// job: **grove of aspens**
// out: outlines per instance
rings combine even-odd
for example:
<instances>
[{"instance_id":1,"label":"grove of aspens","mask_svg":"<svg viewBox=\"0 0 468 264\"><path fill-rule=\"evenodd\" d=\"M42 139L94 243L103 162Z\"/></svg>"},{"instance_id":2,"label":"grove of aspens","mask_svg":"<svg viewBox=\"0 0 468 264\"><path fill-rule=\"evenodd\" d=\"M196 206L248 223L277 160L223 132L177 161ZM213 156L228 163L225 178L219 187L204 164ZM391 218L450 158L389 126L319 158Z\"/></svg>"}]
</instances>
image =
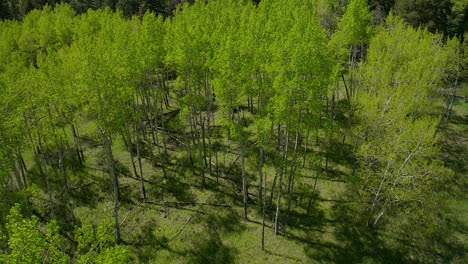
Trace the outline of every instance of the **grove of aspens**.
<instances>
[{"instance_id":1,"label":"grove of aspens","mask_svg":"<svg viewBox=\"0 0 468 264\"><path fill-rule=\"evenodd\" d=\"M93 0L87 1L1 0L0 17L0 263L164 263L360 263L364 264L417 263L466 263L468 248L468 121L468 0L195 0Z\"/></svg>"}]
</instances>

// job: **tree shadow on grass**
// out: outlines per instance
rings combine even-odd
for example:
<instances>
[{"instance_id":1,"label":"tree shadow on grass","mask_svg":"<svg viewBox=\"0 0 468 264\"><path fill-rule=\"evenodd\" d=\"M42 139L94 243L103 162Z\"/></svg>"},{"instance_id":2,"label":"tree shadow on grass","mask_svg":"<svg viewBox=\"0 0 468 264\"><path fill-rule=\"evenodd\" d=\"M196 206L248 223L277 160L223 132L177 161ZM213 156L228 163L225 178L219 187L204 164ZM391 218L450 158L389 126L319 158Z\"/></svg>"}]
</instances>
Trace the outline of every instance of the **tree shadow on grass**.
<instances>
[{"instance_id":1,"label":"tree shadow on grass","mask_svg":"<svg viewBox=\"0 0 468 264\"><path fill-rule=\"evenodd\" d=\"M164 185L162 186L163 190L170 194L174 197L179 201L185 201L189 202L194 200L194 196L191 192L190 189L190 185L182 181L180 177L171 177L169 180L165 181Z\"/></svg>"},{"instance_id":2,"label":"tree shadow on grass","mask_svg":"<svg viewBox=\"0 0 468 264\"><path fill-rule=\"evenodd\" d=\"M207 230L215 230L220 233L226 234L233 233L239 233L243 232L246 228L240 221L241 217L236 210L231 208L217 207L204 207L205 214L195 219L195 223L199 223L205 226Z\"/></svg>"},{"instance_id":3,"label":"tree shadow on grass","mask_svg":"<svg viewBox=\"0 0 468 264\"><path fill-rule=\"evenodd\" d=\"M351 166L355 163L355 159L353 153L353 146L349 144L343 144L340 142L335 141L328 147L330 147L329 152L329 159L337 164L341 164L344 165Z\"/></svg>"},{"instance_id":4,"label":"tree shadow on grass","mask_svg":"<svg viewBox=\"0 0 468 264\"><path fill-rule=\"evenodd\" d=\"M240 233L245 231L245 226L241 225L239 216L236 211L230 208L204 207L205 214L196 215L190 224L191 225L197 225L196 232L190 235L190 239L184 241L191 243L185 246L186 249L179 250L181 249L172 248L170 243L165 245L164 249L181 256L186 259L188 263L202 264L211 263L215 264L220 263L235 263L237 253L239 252L235 249L224 244L221 236L224 234Z\"/></svg>"},{"instance_id":5,"label":"tree shadow on grass","mask_svg":"<svg viewBox=\"0 0 468 264\"><path fill-rule=\"evenodd\" d=\"M341 263L345 264L352 263L408 263L404 257L404 254L397 248L388 248L377 232L373 232L364 225L363 216L359 211L353 208L352 197L344 196L345 200L330 200L333 204L330 209L326 209L331 215L326 215L320 204L324 200L314 196L308 216L305 212L308 205L304 204L298 205L302 208L298 211L292 210L289 221L289 228L282 232L284 236L301 244L304 245L304 252L311 262L318 263Z\"/></svg>"},{"instance_id":6,"label":"tree shadow on grass","mask_svg":"<svg viewBox=\"0 0 468 264\"><path fill-rule=\"evenodd\" d=\"M207 181L207 185L205 186L205 190L211 191L213 195L208 198L207 202L216 203L221 203L228 204L234 206L242 206L242 195L241 191L236 187L234 191L232 187L225 186L222 180L219 184L215 182L211 181Z\"/></svg>"},{"instance_id":7,"label":"tree shadow on grass","mask_svg":"<svg viewBox=\"0 0 468 264\"><path fill-rule=\"evenodd\" d=\"M307 197L301 204L297 204L302 208L299 210L291 210L288 220L288 226L293 229L298 229L302 231L313 230L315 231L320 230L324 227L327 222L324 211L320 207L318 194L314 193L312 197ZM307 209L310 211L307 214ZM285 215L286 219L288 217Z\"/></svg>"},{"instance_id":8,"label":"tree shadow on grass","mask_svg":"<svg viewBox=\"0 0 468 264\"><path fill-rule=\"evenodd\" d=\"M209 263L214 264L226 264L235 263L236 256L238 252L235 248L227 247L222 241L221 237L219 233L214 231L209 231L205 236L200 239L198 243L194 244L192 249L185 253L188 255L189 263L200 264L205 264Z\"/></svg>"},{"instance_id":9,"label":"tree shadow on grass","mask_svg":"<svg viewBox=\"0 0 468 264\"><path fill-rule=\"evenodd\" d=\"M353 207L352 203L336 202L331 209L331 218L328 222L334 242L319 243L314 246L304 248L306 255L311 259L319 262L342 263L380 263L384 264L397 263L408 263L403 252L396 248L388 248L377 232L372 231L363 224L365 216ZM347 200L353 200L352 198Z\"/></svg>"},{"instance_id":10,"label":"tree shadow on grass","mask_svg":"<svg viewBox=\"0 0 468 264\"><path fill-rule=\"evenodd\" d=\"M136 254L135 255L138 260L138 263L146 263L152 259L157 249L163 248L167 242L167 238L164 236L158 235L157 228L157 224L154 220L150 220L143 224L140 224L137 228L141 230L131 232L125 243L132 246L132 250L134 250Z\"/></svg>"},{"instance_id":11,"label":"tree shadow on grass","mask_svg":"<svg viewBox=\"0 0 468 264\"><path fill-rule=\"evenodd\" d=\"M192 243L191 249L184 253L188 258L190 263L198 263L202 264L209 263L235 263L236 255L238 254L237 249L225 246L221 238L221 234L240 233L245 231L246 227L240 224L240 215L234 210L230 208L222 208L212 207L206 209L206 214L198 217L195 219L195 223L199 223L203 225L205 230L195 236L200 238L197 243Z\"/></svg>"},{"instance_id":12,"label":"tree shadow on grass","mask_svg":"<svg viewBox=\"0 0 468 264\"><path fill-rule=\"evenodd\" d=\"M463 199L468 188L468 178L462 176L468 174L468 168L467 164L468 156L468 151L467 134L465 129L468 125L468 118L463 116L453 115L448 124L446 123L441 126L441 131L440 133L442 137L441 144L440 158L443 162L445 166L456 172L454 176L447 180L450 182L444 186L448 193L457 198Z\"/></svg>"}]
</instances>

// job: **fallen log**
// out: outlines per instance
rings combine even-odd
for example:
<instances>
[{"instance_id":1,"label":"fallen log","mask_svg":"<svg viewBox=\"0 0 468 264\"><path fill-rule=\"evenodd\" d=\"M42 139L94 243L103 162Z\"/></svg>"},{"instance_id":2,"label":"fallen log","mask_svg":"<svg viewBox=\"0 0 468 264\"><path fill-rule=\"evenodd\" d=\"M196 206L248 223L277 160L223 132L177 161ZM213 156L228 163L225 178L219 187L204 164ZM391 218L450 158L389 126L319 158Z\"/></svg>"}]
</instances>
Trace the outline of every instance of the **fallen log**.
<instances>
[{"instance_id":1,"label":"fallen log","mask_svg":"<svg viewBox=\"0 0 468 264\"><path fill-rule=\"evenodd\" d=\"M145 201L145 203L157 205L171 205L188 206L193 205L191 206L200 205L205 206L226 207L230 208L233 206L226 204L211 203L199 202L190 202L172 201Z\"/></svg>"},{"instance_id":2,"label":"fallen log","mask_svg":"<svg viewBox=\"0 0 468 264\"><path fill-rule=\"evenodd\" d=\"M181 108L177 109L164 113L163 114L164 116L178 113L182 110L180 109Z\"/></svg>"},{"instance_id":3,"label":"fallen log","mask_svg":"<svg viewBox=\"0 0 468 264\"><path fill-rule=\"evenodd\" d=\"M167 247L170 242L179 234L181 233L186 226L193 218L193 216L190 216L183 225L179 228L177 232L171 236L168 240L164 242L164 244L160 246L160 247L156 249L156 252L162 249L163 248Z\"/></svg>"}]
</instances>

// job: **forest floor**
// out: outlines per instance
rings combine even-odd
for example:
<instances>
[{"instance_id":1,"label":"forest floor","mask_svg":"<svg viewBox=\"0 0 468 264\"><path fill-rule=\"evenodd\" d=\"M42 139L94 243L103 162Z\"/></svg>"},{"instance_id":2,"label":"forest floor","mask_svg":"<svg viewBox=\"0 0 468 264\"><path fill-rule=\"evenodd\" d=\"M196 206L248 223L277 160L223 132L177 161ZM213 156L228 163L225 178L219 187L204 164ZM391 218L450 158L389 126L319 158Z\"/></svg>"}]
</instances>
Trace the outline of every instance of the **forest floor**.
<instances>
[{"instance_id":1,"label":"forest floor","mask_svg":"<svg viewBox=\"0 0 468 264\"><path fill-rule=\"evenodd\" d=\"M238 145L225 139L224 144L227 154L219 154L219 178L213 168L213 176L207 175L207 185L201 188L200 175L193 175L187 153L174 145L168 144L170 154L167 179L163 178L160 165L153 169L149 158L143 159L143 173L145 178L148 202L142 203L139 179L134 176L130 155L122 141L116 138L113 148L120 176L121 196L120 218L123 244L128 246L134 263L354 263L402 263L404 257L397 246L390 247L382 240L386 236L377 236L363 226L355 224L352 195L349 182L352 169L349 146L337 142L330 156L328 171L314 169L308 161L299 174L301 185L296 186L298 195L294 199L290 215L286 216L286 210L282 211L281 235L275 236L273 228L276 195L272 201L272 205L268 211L265 230L265 251L261 251L262 214L261 205L257 204L257 185L250 185L249 220L243 220L240 168L238 160ZM442 161L455 172L452 204L455 214L450 216L457 220L459 231L456 238L467 246L468 200L465 194L467 187L467 167L468 153L467 130L468 103L463 99L457 99L452 118L441 130L441 149ZM105 169L102 148L91 145L85 149L86 165L71 175L72 203L77 217L95 223L112 216L112 198L111 179ZM268 193L268 201L275 172L272 166L266 166ZM32 168L30 175L38 186L44 188L36 167ZM247 162L247 172L251 182L258 182L255 169ZM69 212L59 212L58 218L67 220ZM208 204L177 205L173 201ZM72 230L72 221L68 226L62 224L63 230ZM32 156L27 158L29 167L33 165ZM46 204L47 197L34 202ZM51 183L61 187L60 179ZM282 210L288 206L285 199L282 204ZM317 180L315 192L311 188ZM86 124L80 128L86 132ZM64 194L55 193L56 198Z\"/></svg>"}]
</instances>

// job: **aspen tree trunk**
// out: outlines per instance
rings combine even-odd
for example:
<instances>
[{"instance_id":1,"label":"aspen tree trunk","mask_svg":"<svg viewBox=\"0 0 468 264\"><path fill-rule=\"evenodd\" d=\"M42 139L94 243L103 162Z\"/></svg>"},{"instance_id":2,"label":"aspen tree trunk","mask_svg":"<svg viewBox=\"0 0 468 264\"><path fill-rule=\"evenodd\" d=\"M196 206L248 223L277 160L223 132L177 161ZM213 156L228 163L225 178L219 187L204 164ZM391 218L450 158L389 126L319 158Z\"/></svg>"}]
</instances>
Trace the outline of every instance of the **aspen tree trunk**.
<instances>
[{"instance_id":1,"label":"aspen tree trunk","mask_svg":"<svg viewBox=\"0 0 468 264\"><path fill-rule=\"evenodd\" d=\"M281 124L278 124L277 129L277 142L276 146L277 154L278 156L279 154L281 143Z\"/></svg>"},{"instance_id":2,"label":"aspen tree trunk","mask_svg":"<svg viewBox=\"0 0 468 264\"><path fill-rule=\"evenodd\" d=\"M163 70L162 73L162 83L164 91L164 100L166 108L167 110L170 106L169 101L169 91L168 86L166 82L167 82L167 74L165 70Z\"/></svg>"},{"instance_id":3,"label":"aspen tree trunk","mask_svg":"<svg viewBox=\"0 0 468 264\"><path fill-rule=\"evenodd\" d=\"M130 133L127 122L126 124L125 122L125 128L126 132L128 135L128 139L126 139L123 133L121 135L124 141L127 148L127 150L129 154L132 165L133 171L136 178L138 178L140 177L138 173L137 172L136 163L132 153L132 143L130 139L131 136ZM134 131L135 133L137 132L135 131ZM136 145L136 142L135 143Z\"/></svg>"},{"instance_id":4,"label":"aspen tree trunk","mask_svg":"<svg viewBox=\"0 0 468 264\"><path fill-rule=\"evenodd\" d=\"M288 182L288 203L286 221L287 225L289 223L289 219L290 215L292 198L294 194L294 183L295 171L297 155L297 151L299 135L298 131L296 131L295 141L293 153L294 157L293 159L293 163L291 167L290 174Z\"/></svg>"},{"instance_id":5,"label":"aspen tree trunk","mask_svg":"<svg viewBox=\"0 0 468 264\"><path fill-rule=\"evenodd\" d=\"M16 164L14 159L12 157L10 160L11 165L13 169L14 174L16 182L17 182L17 186L19 190L23 190L24 188L21 178L20 172L20 168L18 168Z\"/></svg>"},{"instance_id":6,"label":"aspen tree trunk","mask_svg":"<svg viewBox=\"0 0 468 264\"><path fill-rule=\"evenodd\" d=\"M49 198L49 203L51 211L52 219L55 219L55 214L53 202L53 198L49 179L50 179L49 172L47 167L47 163L45 155L43 150L41 140L39 136L39 145L40 157L40 161L42 164L43 174L44 180L46 184L46 187Z\"/></svg>"},{"instance_id":7,"label":"aspen tree trunk","mask_svg":"<svg viewBox=\"0 0 468 264\"><path fill-rule=\"evenodd\" d=\"M264 153L263 147L260 147L260 158L259 175L260 179L260 190L262 189L261 188L265 188L265 191L258 197L262 199L263 204L262 213L262 226L261 245L262 251L266 250L265 249L265 226L266 206L266 176L267 175L263 176ZM264 186L261 185L264 181ZM263 177L265 177L265 180L263 181Z\"/></svg>"},{"instance_id":8,"label":"aspen tree trunk","mask_svg":"<svg viewBox=\"0 0 468 264\"><path fill-rule=\"evenodd\" d=\"M64 152L64 159L65 157L65 156L69 156L70 160L72 160L73 161L72 166L72 172L75 173L75 164L76 158L74 154L73 153L73 149L68 142L68 140L63 140L62 143L63 150ZM64 139L67 139L68 137L68 136L66 132L65 127L61 127L63 128L61 129L64 137ZM65 155L66 154L68 155Z\"/></svg>"},{"instance_id":9,"label":"aspen tree trunk","mask_svg":"<svg viewBox=\"0 0 468 264\"><path fill-rule=\"evenodd\" d=\"M187 134L185 130L184 131L184 135L186 143L187 150L189 154L189 157L191 164L192 175L195 175L195 169L194 162L193 158L192 151Z\"/></svg>"},{"instance_id":10,"label":"aspen tree trunk","mask_svg":"<svg viewBox=\"0 0 468 264\"><path fill-rule=\"evenodd\" d=\"M81 159L81 165L83 165L85 163L86 159L84 155L84 153L82 145L81 146L80 132L78 128L79 127L74 126L74 129L77 136L77 143L79 152L78 154L80 155Z\"/></svg>"},{"instance_id":11,"label":"aspen tree trunk","mask_svg":"<svg viewBox=\"0 0 468 264\"><path fill-rule=\"evenodd\" d=\"M372 228L374 231L378 223L386 211L386 208L390 199L389 200L388 196L383 206L382 205L382 209L374 221L372 225Z\"/></svg>"},{"instance_id":12,"label":"aspen tree trunk","mask_svg":"<svg viewBox=\"0 0 468 264\"><path fill-rule=\"evenodd\" d=\"M193 113L193 109L191 109L191 114L189 118L190 132L190 133L192 144L194 147L196 143L195 142L195 126L194 122L195 123L193 119L194 114ZM187 144L189 144L188 141ZM191 106L190 108L192 108Z\"/></svg>"},{"instance_id":13,"label":"aspen tree trunk","mask_svg":"<svg viewBox=\"0 0 468 264\"><path fill-rule=\"evenodd\" d=\"M134 126L134 130L136 149L138 162L140 174L140 183L143 199L145 200L147 199L143 173L142 162L140 152L140 140L138 134L137 124L135 122Z\"/></svg>"},{"instance_id":14,"label":"aspen tree trunk","mask_svg":"<svg viewBox=\"0 0 468 264\"><path fill-rule=\"evenodd\" d=\"M350 51L348 59L348 65L350 81L350 95L354 94L352 89L353 89L352 85L353 81L353 77L354 59L354 55L355 45L351 45L350 47Z\"/></svg>"},{"instance_id":15,"label":"aspen tree trunk","mask_svg":"<svg viewBox=\"0 0 468 264\"><path fill-rule=\"evenodd\" d=\"M377 225L377 224L382 217L386 211L389 201L390 203L390 198L393 194L397 182L398 181L394 180L390 191L390 195L386 198L385 202L380 212L374 221L372 225L372 228L375 229ZM401 172L401 170L411 156L411 154L405 161L403 165L400 167L399 172Z\"/></svg>"},{"instance_id":16,"label":"aspen tree trunk","mask_svg":"<svg viewBox=\"0 0 468 264\"><path fill-rule=\"evenodd\" d=\"M120 192L119 185L118 176L117 172L115 168L115 162L113 157L112 148L112 139L109 135L104 140L104 149L108 165L109 172L111 176L114 190L114 202L113 215L115 223L115 233L116 243L119 244L120 242L120 227L118 215L119 209Z\"/></svg>"},{"instance_id":17,"label":"aspen tree trunk","mask_svg":"<svg viewBox=\"0 0 468 264\"><path fill-rule=\"evenodd\" d=\"M165 131L165 127L164 114L162 102L161 100L160 105L161 118L161 122L162 132L161 130L162 140L165 160L168 156L167 145Z\"/></svg>"},{"instance_id":18,"label":"aspen tree trunk","mask_svg":"<svg viewBox=\"0 0 468 264\"><path fill-rule=\"evenodd\" d=\"M246 176L245 167L245 144L243 136L241 131L241 133L239 136L240 158L241 160L242 186L243 198L243 202L244 218L246 220L248 219L247 212L248 193L248 189ZM241 122L239 110L237 113L238 117L237 122L237 126L241 126L240 122Z\"/></svg>"},{"instance_id":19,"label":"aspen tree trunk","mask_svg":"<svg viewBox=\"0 0 468 264\"><path fill-rule=\"evenodd\" d=\"M307 130L306 137L304 141L304 152L303 157L302 168L304 168L306 163L307 150L309 138L310 132L310 127L308 127Z\"/></svg>"},{"instance_id":20,"label":"aspen tree trunk","mask_svg":"<svg viewBox=\"0 0 468 264\"><path fill-rule=\"evenodd\" d=\"M258 198L259 204L261 200L262 202L263 194L263 175L262 171L263 167L263 147L260 146L259 149L260 153L259 160L259 176L258 193Z\"/></svg>"},{"instance_id":21,"label":"aspen tree trunk","mask_svg":"<svg viewBox=\"0 0 468 264\"><path fill-rule=\"evenodd\" d=\"M159 139L156 131L156 140L157 148L160 159L162 169L163 173L163 176L166 180L167 178L167 174L165 164L164 158L163 158L159 144Z\"/></svg>"},{"instance_id":22,"label":"aspen tree trunk","mask_svg":"<svg viewBox=\"0 0 468 264\"><path fill-rule=\"evenodd\" d=\"M211 163L212 161L210 131L210 118L212 114L213 104L213 99L212 92L211 90L209 77L210 75L209 71L206 71L205 76L205 100L207 100L207 111L206 118L203 119L206 120L206 132L203 133L203 138L204 138L203 142L204 146L204 155L205 165L207 162L208 167L209 175L212 176L212 167ZM208 145L206 145L205 138L206 136L208 139ZM205 125L205 122L202 123Z\"/></svg>"},{"instance_id":23,"label":"aspen tree trunk","mask_svg":"<svg viewBox=\"0 0 468 264\"><path fill-rule=\"evenodd\" d=\"M281 188L282 184L283 176L284 173L283 168L282 170L279 177L278 192L276 205L275 222L274 229L275 235L279 235L279 220L280 210L282 187Z\"/></svg>"},{"instance_id":24,"label":"aspen tree trunk","mask_svg":"<svg viewBox=\"0 0 468 264\"><path fill-rule=\"evenodd\" d=\"M274 192L276 185L277 179L280 172L276 171L276 172L272 185L271 192L270 190L269 208L271 208L272 207ZM276 154L279 158L280 153L281 135L281 124L278 124L277 127L277 133L276 150ZM271 131L273 132L274 130L274 125L272 121Z\"/></svg>"},{"instance_id":25,"label":"aspen tree trunk","mask_svg":"<svg viewBox=\"0 0 468 264\"><path fill-rule=\"evenodd\" d=\"M129 153L131 152L130 150L132 143L131 136L130 138L130 133L128 128L128 124L126 122L125 125L125 132L121 132L120 134L122 138L124 145L129 152ZM128 134L128 139L127 137Z\"/></svg>"},{"instance_id":26,"label":"aspen tree trunk","mask_svg":"<svg viewBox=\"0 0 468 264\"><path fill-rule=\"evenodd\" d=\"M79 146L80 145L80 141L79 137L78 132L74 124L72 122L71 127L72 133L74 141L75 149L78 159L78 160L81 166L83 164L83 160L81 154Z\"/></svg>"},{"instance_id":27,"label":"aspen tree trunk","mask_svg":"<svg viewBox=\"0 0 468 264\"><path fill-rule=\"evenodd\" d=\"M341 74L342 78L346 92L347 100L348 100L349 110L347 122L347 128L350 129L352 125L352 121L353 115L352 105L351 96L344 77L344 74ZM344 133L343 138L342 144L345 144L346 137L346 133Z\"/></svg>"},{"instance_id":28,"label":"aspen tree trunk","mask_svg":"<svg viewBox=\"0 0 468 264\"><path fill-rule=\"evenodd\" d=\"M342 79L344 85L347 98L349 104L350 103L351 103L350 93L345 80L343 72L341 75Z\"/></svg>"},{"instance_id":29,"label":"aspen tree trunk","mask_svg":"<svg viewBox=\"0 0 468 264\"><path fill-rule=\"evenodd\" d=\"M161 148L157 131L156 126L157 123L156 120L157 113L155 113L154 122L154 127L152 136L156 146L160 160L164 178L167 179L167 175L164 158L163 157L161 152Z\"/></svg>"},{"instance_id":30,"label":"aspen tree trunk","mask_svg":"<svg viewBox=\"0 0 468 264\"><path fill-rule=\"evenodd\" d=\"M372 205L369 213L368 218L366 225L367 226L369 226L369 224L371 221L372 216L377 203L377 201L380 197L380 193L385 182L388 174L389 168L387 168L381 181L378 188L374 198L372 202Z\"/></svg>"},{"instance_id":31,"label":"aspen tree trunk","mask_svg":"<svg viewBox=\"0 0 468 264\"><path fill-rule=\"evenodd\" d=\"M18 166L20 169L21 174L23 182L24 187L27 188L28 186L28 185L27 181L26 176L27 169L23 158L20 150L18 150L17 158L17 162Z\"/></svg>"},{"instance_id":32,"label":"aspen tree trunk","mask_svg":"<svg viewBox=\"0 0 468 264\"><path fill-rule=\"evenodd\" d=\"M318 171L316 171L315 177L313 190L311 195L310 195L307 208L306 215L309 215L311 207L311 206L313 199L313 194L315 193L316 189L316 187L320 170L321 170L321 159L318 166Z\"/></svg>"},{"instance_id":33,"label":"aspen tree trunk","mask_svg":"<svg viewBox=\"0 0 468 264\"><path fill-rule=\"evenodd\" d=\"M203 168L202 171L202 186L205 187L206 183L206 178L205 174L207 166L207 152L206 148L205 131L205 120L201 118L201 114L200 112L201 123L202 141L202 148L201 146L203 162L202 163Z\"/></svg>"},{"instance_id":34,"label":"aspen tree trunk","mask_svg":"<svg viewBox=\"0 0 468 264\"><path fill-rule=\"evenodd\" d=\"M275 235L279 235L279 217L280 213L282 186L283 176L285 172L286 163L287 161L289 136L288 132L288 128L286 124L285 131L284 147L283 157L283 161L282 168L280 174L278 188L277 204L276 208L275 221L274 232L275 230Z\"/></svg>"},{"instance_id":35,"label":"aspen tree trunk","mask_svg":"<svg viewBox=\"0 0 468 264\"><path fill-rule=\"evenodd\" d=\"M450 97L448 105L447 103L446 114L446 120L450 120L451 118L453 106L454 100L455 102L457 88L458 86L458 81L460 73L458 72L453 88L453 92L451 96ZM439 126L438 126L436 131L440 130L439 129Z\"/></svg>"},{"instance_id":36,"label":"aspen tree trunk","mask_svg":"<svg viewBox=\"0 0 468 264\"><path fill-rule=\"evenodd\" d=\"M154 146L157 146L157 140L156 122L153 118L150 122L151 130L151 146L153 146L149 148L149 152L151 160L153 167L155 167L157 163L156 162L156 158L153 151Z\"/></svg>"},{"instance_id":37,"label":"aspen tree trunk","mask_svg":"<svg viewBox=\"0 0 468 264\"><path fill-rule=\"evenodd\" d=\"M219 170L218 155L218 151L215 151L215 155L216 169L216 181L218 185L219 183L219 173L220 175Z\"/></svg>"},{"instance_id":38,"label":"aspen tree trunk","mask_svg":"<svg viewBox=\"0 0 468 264\"><path fill-rule=\"evenodd\" d=\"M210 130L210 113L208 113L207 120L207 129L208 147L208 157L209 173L211 177L212 175L212 148ZM211 107L210 108L211 110Z\"/></svg>"},{"instance_id":39,"label":"aspen tree trunk","mask_svg":"<svg viewBox=\"0 0 468 264\"><path fill-rule=\"evenodd\" d=\"M140 140L138 126L140 127L142 132L145 133L145 129L140 120L137 118L134 122L133 128L135 145L136 147L137 156L139 168L139 175L141 191L142 191L143 200L147 199L146 195L146 191L144 181L143 171L142 166L140 151ZM138 98L138 94L135 94L133 102L133 109L135 116L137 112ZM138 177L135 166L134 165L135 176ZM131 153L132 164L134 164L133 157Z\"/></svg>"},{"instance_id":40,"label":"aspen tree trunk","mask_svg":"<svg viewBox=\"0 0 468 264\"><path fill-rule=\"evenodd\" d=\"M325 171L328 172L330 150L329 150L331 146L331 136L332 130L331 125L332 127L333 113L333 108L332 106L330 110L329 104L327 99L327 112L329 112L330 116L330 121L329 119L330 125L330 127L327 132L328 132L328 135L326 135L326 144L325 163Z\"/></svg>"},{"instance_id":41,"label":"aspen tree trunk","mask_svg":"<svg viewBox=\"0 0 468 264\"><path fill-rule=\"evenodd\" d=\"M187 149L189 154L189 158L191 163L191 168L193 176L194 175L196 175L195 168L194 160L192 150L192 146L196 145L195 144L194 129L193 118L193 111L192 107L189 107L191 112L191 113L188 119L189 119L189 126L190 130L189 132L190 136L190 140L187 136L187 133L184 128L184 133ZM185 87L185 95L189 93L189 87L187 84ZM183 90L181 88L181 95L183 94ZM189 144L191 140L192 144Z\"/></svg>"},{"instance_id":42,"label":"aspen tree trunk","mask_svg":"<svg viewBox=\"0 0 468 264\"><path fill-rule=\"evenodd\" d=\"M279 174L277 170L277 172L275 174L270 192L270 196L269 203L268 207L270 208L272 207L274 192L276 185L277 179Z\"/></svg>"},{"instance_id":43,"label":"aspen tree trunk","mask_svg":"<svg viewBox=\"0 0 468 264\"><path fill-rule=\"evenodd\" d=\"M62 148L59 155L59 169L62 175L65 192L65 199L67 202L68 207L70 211L73 223L76 225L76 218L73 209L70 199L70 194L68 182L68 178L65 166L64 167L63 161L64 157L63 148Z\"/></svg>"},{"instance_id":44,"label":"aspen tree trunk","mask_svg":"<svg viewBox=\"0 0 468 264\"><path fill-rule=\"evenodd\" d=\"M242 183L243 199L243 203L244 219L246 220L248 219L247 212L248 193L247 186L247 182L245 170L245 151L244 146L241 142L241 147L240 145L241 151L241 163L242 179Z\"/></svg>"},{"instance_id":45,"label":"aspen tree trunk","mask_svg":"<svg viewBox=\"0 0 468 264\"><path fill-rule=\"evenodd\" d=\"M152 107L150 89L145 89L144 92L142 99L143 102L145 102L147 114L147 116L151 116L152 111L152 108L156 108L154 107ZM156 118L156 116L153 117Z\"/></svg>"}]
</instances>

